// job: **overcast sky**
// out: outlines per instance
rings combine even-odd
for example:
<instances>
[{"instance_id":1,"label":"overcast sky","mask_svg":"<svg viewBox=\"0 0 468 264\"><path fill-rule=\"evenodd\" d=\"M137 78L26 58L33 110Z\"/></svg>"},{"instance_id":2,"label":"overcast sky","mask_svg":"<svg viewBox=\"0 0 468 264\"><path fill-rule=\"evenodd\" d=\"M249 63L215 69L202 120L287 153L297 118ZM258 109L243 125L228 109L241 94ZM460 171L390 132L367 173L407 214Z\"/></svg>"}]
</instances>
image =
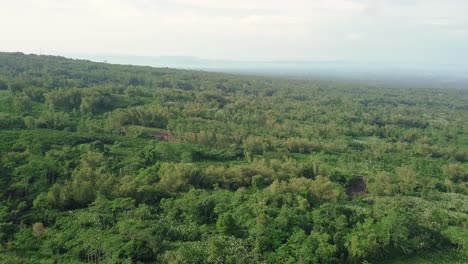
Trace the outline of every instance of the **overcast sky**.
<instances>
[{"instance_id":1,"label":"overcast sky","mask_svg":"<svg viewBox=\"0 0 468 264\"><path fill-rule=\"evenodd\" d=\"M466 63L468 59L468 0L0 0L0 50L48 54L93 53L105 53L156 56L194 56L210 59L261 60L345 60L362 61L442 64L447 63Z\"/></svg>"}]
</instances>

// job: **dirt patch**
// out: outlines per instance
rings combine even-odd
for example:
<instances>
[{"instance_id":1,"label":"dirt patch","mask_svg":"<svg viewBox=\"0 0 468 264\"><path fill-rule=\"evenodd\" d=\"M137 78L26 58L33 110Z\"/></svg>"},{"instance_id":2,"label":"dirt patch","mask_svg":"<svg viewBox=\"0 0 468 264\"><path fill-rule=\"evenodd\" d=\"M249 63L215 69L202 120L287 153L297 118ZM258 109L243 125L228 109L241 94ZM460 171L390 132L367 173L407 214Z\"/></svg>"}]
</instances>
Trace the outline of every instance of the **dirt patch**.
<instances>
[{"instance_id":1,"label":"dirt patch","mask_svg":"<svg viewBox=\"0 0 468 264\"><path fill-rule=\"evenodd\" d=\"M346 191L346 192L349 197L353 197L354 195L363 194L367 193L367 185L366 181L364 177L357 177L350 180L351 181L347 184Z\"/></svg>"},{"instance_id":2,"label":"dirt patch","mask_svg":"<svg viewBox=\"0 0 468 264\"><path fill-rule=\"evenodd\" d=\"M168 131L159 131L153 134L153 138L156 140L163 141L173 141L174 139L173 135Z\"/></svg>"}]
</instances>

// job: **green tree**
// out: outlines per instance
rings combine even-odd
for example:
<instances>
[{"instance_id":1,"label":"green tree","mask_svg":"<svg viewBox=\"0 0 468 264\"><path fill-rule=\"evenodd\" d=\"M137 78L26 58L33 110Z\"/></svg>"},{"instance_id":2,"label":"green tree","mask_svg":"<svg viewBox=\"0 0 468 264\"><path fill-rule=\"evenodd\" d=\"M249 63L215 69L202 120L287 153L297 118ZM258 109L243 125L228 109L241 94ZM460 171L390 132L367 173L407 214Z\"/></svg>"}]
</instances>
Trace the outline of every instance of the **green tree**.
<instances>
[{"instance_id":1,"label":"green tree","mask_svg":"<svg viewBox=\"0 0 468 264\"><path fill-rule=\"evenodd\" d=\"M415 170L412 167L408 166L403 166L395 169L396 172L399 180L398 184L400 192L407 194L410 194L414 192L416 188L418 183L417 180L417 174Z\"/></svg>"},{"instance_id":2,"label":"green tree","mask_svg":"<svg viewBox=\"0 0 468 264\"><path fill-rule=\"evenodd\" d=\"M6 90L8 89L8 85L4 80L0 79L0 90Z\"/></svg>"},{"instance_id":3,"label":"green tree","mask_svg":"<svg viewBox=\"0 0 468 264\"><path fill-rule=\"evenodd\" d=\"M370 178L368 185L368 189L370 194L377 196L387 196L392 195L392 183L391 176L388 172L382 171L384 172L378 172L374 177Z\"/></svg>"},{"instance_id":4,"label":"green tree","mask_svg":"<svg viewBox=\"0 0 468 264\"><path fill-rule=\"evenodd\" d=\"M24 96L19 96L21 97L14 97L13 102L13 104L15 108L18 112L26 113L30 113L32 110L32 103L30 99L28 97Z\"/></svg>"},{"instance_id":5,"label":"green tree","mask_svg":"<svg viewBox=\"0 0 468 264\"><path fill-rule=\"evenodd\" d=\"M235 236L239 235L239 228L234 218L233 218L231 214L227 213L221 215L218 219L216 223L216 228L218 232L224 235L228 235Z\"/></svg>"}]
</instances>

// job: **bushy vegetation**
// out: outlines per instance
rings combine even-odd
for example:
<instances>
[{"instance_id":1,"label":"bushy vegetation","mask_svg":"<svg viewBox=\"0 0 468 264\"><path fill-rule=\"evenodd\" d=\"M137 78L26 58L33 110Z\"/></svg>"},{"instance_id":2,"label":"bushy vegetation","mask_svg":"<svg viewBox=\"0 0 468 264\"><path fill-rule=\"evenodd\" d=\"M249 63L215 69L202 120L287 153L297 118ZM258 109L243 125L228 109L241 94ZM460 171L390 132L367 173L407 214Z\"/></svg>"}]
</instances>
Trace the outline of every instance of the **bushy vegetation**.
<instances>
[{"instance_id":1,"label":"bushy vegetation","mask_svg":"<svg viewBox=\"0 0 468 264\"><path fill-rule=\"evenodd\" d=\"M468 90L403 87L368 87L357 83L337 81L304 81L143 67L114 65L57 57L0 52L0 263L370 263L395 260L436 251L446 255L442 261L463 263L468 260Z\"/></svg>"}]
</instances>

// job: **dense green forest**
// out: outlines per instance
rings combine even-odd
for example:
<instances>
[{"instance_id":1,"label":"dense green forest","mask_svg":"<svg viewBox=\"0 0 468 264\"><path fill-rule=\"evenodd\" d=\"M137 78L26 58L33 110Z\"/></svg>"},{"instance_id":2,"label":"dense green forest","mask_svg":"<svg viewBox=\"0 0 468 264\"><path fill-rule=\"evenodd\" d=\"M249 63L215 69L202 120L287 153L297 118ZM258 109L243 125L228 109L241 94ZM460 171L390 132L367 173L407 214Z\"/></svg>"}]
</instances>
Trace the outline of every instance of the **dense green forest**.
<instances>
[{"instance_id":1,"label":"dense green forest","mask_svg":"<svg viewBox=\"0 0 468 264\"><path fill-rule=\"evenodd\" d=\"M0 53L0 263L397 263L466 263L468 257L468 89L366 86L361 83L320 80L295 80L135 66L114 65L50 56L25 55L21 53Z\"/></svg>"}]
</instances>

